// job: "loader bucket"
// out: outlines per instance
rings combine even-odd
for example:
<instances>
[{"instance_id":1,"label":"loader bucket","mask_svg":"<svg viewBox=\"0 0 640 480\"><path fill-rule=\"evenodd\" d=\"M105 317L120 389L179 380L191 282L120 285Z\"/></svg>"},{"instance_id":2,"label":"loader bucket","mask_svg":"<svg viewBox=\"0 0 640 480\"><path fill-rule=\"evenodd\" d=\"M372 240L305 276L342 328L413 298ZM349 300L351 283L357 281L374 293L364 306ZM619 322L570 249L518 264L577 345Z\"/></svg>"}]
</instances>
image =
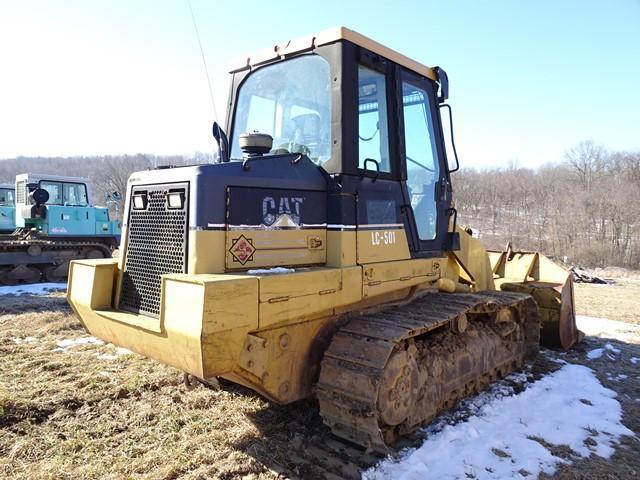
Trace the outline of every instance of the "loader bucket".
<instances>
[{"instance_id":1,"label":"loader bucket","mask_svg":"<svg viewBox=\"0 0 640 480\"><path fill-rule=\"evenodd\" d=\"M490 251L489 255L496 289L525 293L532 295L538 306L541 322L541 343L546 346L567 349L582 340L584 335L576 326L573 287L573 282L571 273L538 252L516 252L508 249L502 252Z\"/></svg>"}]
</instances>

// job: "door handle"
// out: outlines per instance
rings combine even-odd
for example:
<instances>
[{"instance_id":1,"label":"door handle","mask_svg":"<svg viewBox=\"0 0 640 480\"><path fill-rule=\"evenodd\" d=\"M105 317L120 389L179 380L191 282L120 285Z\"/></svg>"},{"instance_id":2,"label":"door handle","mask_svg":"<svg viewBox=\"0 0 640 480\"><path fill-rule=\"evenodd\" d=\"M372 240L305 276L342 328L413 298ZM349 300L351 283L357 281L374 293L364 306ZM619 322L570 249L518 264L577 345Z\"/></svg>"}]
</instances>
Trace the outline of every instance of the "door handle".
<instances>
[{"instance_id":1,"label":"door handle","mask_svg":"<svg viewBox=\"0 0 640 480\"><path fill-rule=\"evenodd\" d=\"M436 184L437 186L434 193L434 200L437 202L446 202L447 198L448 189L449 183L445 176Z\"/></svg>"},{"instance_id":2,"label":"door handle","mask_svg":"<svg viewBox=\"0 0 640 480\"><path fill-rule=\"evenodd\" d=\"M363 179L365 175L368 170L367 167L367 163L372 162L375 166L376 175L373 178L372 183L376 181L379 175L380 171L380 165L378 161L374 159L370 158L366 158L364 161L363 167L363 171L361 175L361 180Z\"/></svg>"}]
</instances>

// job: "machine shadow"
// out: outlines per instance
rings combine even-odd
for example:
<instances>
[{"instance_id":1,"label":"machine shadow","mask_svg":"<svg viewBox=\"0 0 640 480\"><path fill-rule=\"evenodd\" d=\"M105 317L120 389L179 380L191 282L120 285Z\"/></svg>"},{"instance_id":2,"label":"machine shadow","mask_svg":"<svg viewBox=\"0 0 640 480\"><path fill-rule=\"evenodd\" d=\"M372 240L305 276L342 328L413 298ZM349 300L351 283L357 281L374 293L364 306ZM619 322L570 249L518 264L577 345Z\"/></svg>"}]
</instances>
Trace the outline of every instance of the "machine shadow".
<instances>
[{"instance_id":1,"label":"machine shadow","mask_svg":"<svg viewBox=\"0 0 640 480\"><path fill-rule=\"evenodd\" d=\"M265 467L289 478L314 479L334 478L356 479L361 477L361 472L377 463L383 456L366 452L364 448L347 442L333 436L329 428L323 424L317 400L312 399L300 401L289 405L279 405L273 402L267 401L265 408L245 414L259 431L258 435L246 436L232 446L249 455ZM258 395L248 388L222 381L221 388L231 390L236 394L253 396Z\"/></svg>"},{"instance_id":2,"label":"machine shadow","mask_svg":"<svg viewBox=\"0 0 640 480\"><path fill-rule=\"evenodd\" d=\"M362 471L375 465L384 456L369 453L361 447L336 438L323 423L319 411L318 403L314 400L307 400L284 406L269 402L265 408L246 414L259 431L259 435L245 437L233 447L245 452L267 468L291 478L317 479L332 478L360 478ZM586 336L584 340L569 351L544 349L530 367L534 375L532 382L562 367L557 359L590 367L604 386L617 392L625 414L624 425L640 435L640 410L634 399L640 389L640 379L637 375L637 366L632 360L640 361L640 345L618 339ZM228 384L222 387L243 395L257 395L250 390L236 385ZM602 358L590 359L587 354L597 348L603 348ZM414 447L421 443L420 438L416 436L408 441ZM625 444L632 443L640 447L640 440L624 439Z\"/></svg>"},{"instance_id":3,"label":"machine shadow","mask_svg":"<svg viewBox=\"0 0 640 480\"><path fill-rule=\"evenodd\" d=\"M73 313L64 295L57 293L53 295L4 295L0 296L0 315L15 315L33 312L38 313L49 311L57 311L65 313Z\"/></svg>"}]
</instances>

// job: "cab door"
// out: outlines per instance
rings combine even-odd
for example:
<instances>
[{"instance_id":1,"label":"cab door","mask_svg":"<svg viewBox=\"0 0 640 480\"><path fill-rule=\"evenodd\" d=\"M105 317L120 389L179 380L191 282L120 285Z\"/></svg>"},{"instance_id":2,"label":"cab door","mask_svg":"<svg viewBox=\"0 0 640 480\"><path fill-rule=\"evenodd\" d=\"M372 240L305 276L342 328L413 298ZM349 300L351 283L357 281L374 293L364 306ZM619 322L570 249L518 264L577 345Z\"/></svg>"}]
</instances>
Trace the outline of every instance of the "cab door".
<instances>
[{"instance_id":1,"label":"cab door","mask_svg":"<svg viewBox=\"0 0 640 480\"><path fill-rule=\"evenodd\" d=\"M398 83L401 153L401 167L406 175L406 180L402 182L406 208L410 215L412 256L431 256L440 255L443 249L448 230L449 210L451 203L451 191L442 138L442 132L436 107L437 84L429 79L401 70Z\"/></svg>"},{"instance_id":2,"label":"cab door","mask_svg":"<svg viewBox=\"0 0 640 480\"><path fill-rule=\"evenodd\" d=\"M398 161L397 136L394 87L395 64L369 52L365 52L360 56L357 73L358 82L357 101L357 137L358 150L357 177L354 185L357 197L356 220L357 262L363 264L401 260L411 258L405 209L406 202L400 178L401 170Z\"/></svg>"}]
</instances>

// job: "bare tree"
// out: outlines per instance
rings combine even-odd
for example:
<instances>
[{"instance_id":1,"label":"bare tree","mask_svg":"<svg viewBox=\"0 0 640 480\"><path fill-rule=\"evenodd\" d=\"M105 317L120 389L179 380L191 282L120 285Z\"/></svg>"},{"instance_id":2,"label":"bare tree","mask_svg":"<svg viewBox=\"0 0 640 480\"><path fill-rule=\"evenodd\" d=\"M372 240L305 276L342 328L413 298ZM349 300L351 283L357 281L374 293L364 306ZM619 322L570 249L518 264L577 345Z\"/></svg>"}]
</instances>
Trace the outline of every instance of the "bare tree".
<instances>
[{"instance_id":1,"label":"bare tree","mask_svg":"<svg viewBox=\"0 0 640 480\"><path fill-rule=\"evenodd\" d=\"M572 168L575 174L584 188L589 192L594 181L601 173L603 168L604 160L607 154L603 146L595 144L593 141L582 141L577 145L568 150L565 154L566 161Z\"/></svg>"}]
</instances>

